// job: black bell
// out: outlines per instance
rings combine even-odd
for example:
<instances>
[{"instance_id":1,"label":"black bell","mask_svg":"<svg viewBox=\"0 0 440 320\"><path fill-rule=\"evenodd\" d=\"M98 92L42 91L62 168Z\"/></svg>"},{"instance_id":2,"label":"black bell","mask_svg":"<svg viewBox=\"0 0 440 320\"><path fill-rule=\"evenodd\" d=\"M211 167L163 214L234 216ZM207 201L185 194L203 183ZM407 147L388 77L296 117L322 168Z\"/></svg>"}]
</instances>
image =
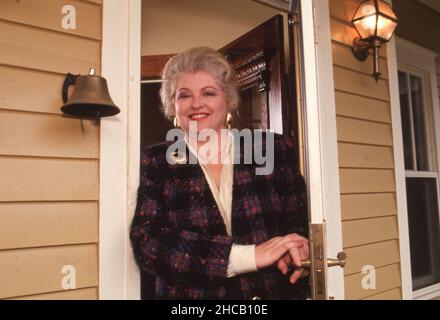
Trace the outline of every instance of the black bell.
<instances>
[{"instance_id":1,"label":"black bell","mask_svg":"<svg viewBox=\"0 0 440 320\"><path fill-rule=\"evenodd\" d=\"M112 116L117 114L121 111L114 103L111 98L109 93L106 79L95 74L95 70L91 69L88 75L83 76L79 75L67 74L63 85L62 94L64 104L61 108L62 112L69 115L82 118L98 118ZM68 87L71 85L75 85L74 91L68 99Z\"/></svg>"}]
</instances>

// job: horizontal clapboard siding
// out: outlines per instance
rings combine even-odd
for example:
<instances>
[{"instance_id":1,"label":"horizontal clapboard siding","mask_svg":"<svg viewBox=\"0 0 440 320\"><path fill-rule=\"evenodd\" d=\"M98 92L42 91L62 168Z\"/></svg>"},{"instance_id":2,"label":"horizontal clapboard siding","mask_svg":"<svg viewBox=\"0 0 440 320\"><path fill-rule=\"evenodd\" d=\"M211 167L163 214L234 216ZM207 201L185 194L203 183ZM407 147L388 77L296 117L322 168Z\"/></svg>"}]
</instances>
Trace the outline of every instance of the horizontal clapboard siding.
<instances>
[{"instance_id":1,"label":"horizontal clapboard siding","mask_svg":"<svg viewBox=\"0 0 440 320\"><path fill-rule=\"evenodd\" d=\"M345 276L345 289L346 287L345 297L347 300L351 300L365 298L379 294L381 294L393 289L397 288L401 286L401 279L400 268L398 263L376 269L376 289L364 289L362 285L362 279L365 275L361 273Z\"/></svg>"},{"instance_id":2,"label":"horizontal clapboard siding","mask_svg":"<svg viewBox=\"0 0 440 320\"><path fill-rule=\"evenodd\" d=\"M363 120L368 120L378 122L387 123L391 123L391 116L389 106L387 102L382 101L368 97L362 97L352 93L344 92L336 90L335 94L336 108L337 114L340 116L355 118Z\"/></svg>"},{"instance_id":3,"label":"horizontal clapboard siding","mask_svg":"<svg viewBox=\"0 0 440 320\"><path fill-rule=\"evenodd\" d=\"M376 269L381 267L399 262L399 244L397 239L393 239L385 242L381 242L355 247L345 249L346 254L351 258L347 260L344 270L345 275L348 275L361 272L364 266L371 265L375 267ZM368 256L368 260L364 259Z\"/></svg>"},{"instance_id":4,"label":"horizontal clapboard siding","mask_svg":"<svg viewBox=\"0 0 440 320\"><path fill-rule=\"evenodd\" d=\"M7 300L97 300L99 296L97 287L90 287L92 288L76 289L72 289L56 292L45 294L32 295L6 299Z\"/></svg>"},{"instance_id":5,"label":"horizontal clapboard siding","mask_svg":"<svg viewBox=\"0 0 440 320\"><path fill-rule=\"evenodd\" d=\"M370 76L372 72L371 68L373 64L373 58L370 54L366 61L360 61L355 58L352 52L351 47L345 45L334 43L332 50L333 56L334 58L333 63L338 66L359 72ZM387 79L388 75L387 61L384 57L380 57L380 64L381 68L382 78Z\"/></svg>"},{"instance_id":6,"label":"horizontal clapboard siding","mask_svg":"<svg viewBox=\"0 0 440 320\"><path fill-rule=\"evenodd\" d=\"M64 266L74 266L76 271L76 288L82 288L96 286L98 285L98 247L95 243L94 244L78 245L53 247L35 248L31 248L16 250L6 250L0 251L0 266L2 266L0 277L0 298L8 298L41 293L64 291L62 280L67 275L62 272Z\"/></svg>"},{"instance_id":7,"label":"horizontal clapboard siding","mask_svg":"<svg viewBox=\"0 0 440 320\"><path fill-rule=\"evenodd\" d=\"M0 64L3 64L26 68L65 74L69 72L76 74L87 74L90 68L95 68L99 73L100 67L100 41L77 37L72 35L35 28L31 26L18 24L0 20L0 51L2 54L0 57Z\"/></svg>"},{"instance_id":8,"label":"horizontal clapboard siding","mask_svg":"<svg viewBox=\"0 0 440 320\"><path fill-rule=\"evenodd\" d=\"M395 193L392 192L388 193L377 193L373 194L369 193L365 194L345 194L341 195L341 208L342 220L354 220L393 215L397 215L397 209Z\"/></svg>"},{"instance_id":9,"label":"horizontal clapboard siding","mask_svg":"<svg viewBox=\"0 0 440 320\"><path fill-rule=\"evenodd\" d=\"M95 202L65 202L59 203L45 202L33 202L27 203L16 202L12 203L0 203L0 249L13 249L57 245L79 244L84 243L98 243L98 204Z\"/></svg>"},{"instance_id":10,"label":"horizontal clapboard siding","mask_svg":"<svg viewBox=\"0 0 440 320\"><path fill-rule=\"evenodd\" d=\"M340 176L341 194L378 193L394 192L395 188L394 171L392 170L361 169L340 169Z\"/></svg>"},{"instance_id":11,"label":"horizontal clapboard siding","mask_svg":"<svg viewBox=\"0 0 440 320\"><path fill-rule=\"evenodd\" d=\"M393 3L394 9L396 14L399 19L399 25L396 31L397 35L414 43L431 50L440 53L440 43L438 39L440 38L440 28L439 23L440 19L440 15L439 11L432 8L419 1L407 0L399 0ZM438 0L435 1L438 5Z\"/></svg>"},{"instance_id":12,"label":"horizontal clapboard siding","mask_svg":"<svg viewBox=\"0 0 440 320\"><path fill-rule=\"evenodd\" d=\"M352 143L345 143L341 142L338 146L339 156L339 161L340 167L347 168L394 168L394 162L393 151L391 147L383 147L379 146L363 145Z\"/></svg>"},{"instance_id":13,"label":"horizontal clapboard siding","mask_svg":"<svg viewBox=\"0 0 440 320\"><path fill-rule=\"evenodd\" d=\"M2 0L0 3L0 19L41 28L70 34L100 40L102 34L101 30L102 22L100 18L101 6L92 3L79 0L45 0L18 2L15 0ZM75 29L64 29L62 23L62 18L67 15L62 13L62 9L67 5L74 7L76 19Z\"/></svg>"},{"instance_id":14,"label":"horizontal clapboard siding","mask_svg":"<svg viewBox=\"0 0 440 320\"><path fill-rule=\"evenodd\" d=\"M31 112L35 112L61 114L60 108L63 104L61 96L61 91L65 75L61 74L50 73L38 70L33 70L14 67L10 66L0 65L0 109L7 110L19 110ZM23 92L26 94L15 94L18 92Z\"/></svg>"},{"instance_id":15,"label":"horizontal clapboard siding","mask_svg":"<svg viewBox=\"0 0 440 320\"><path fill-rule=\"evenodd\" d=\"M387 61L385 46L380 51L380 66L382 75L377 83L371 75L373 66L372 55L364 62L360 62L353 57L351 50L353 39L358 36L351 24L351 20L360 2L359 0L330 0L332 42L337 120L338 151L339 156L343 247L348 256L345 270L345 295L347 299L401 299L400 261L395 186L394 158ZM373 266L376 271L376 289L363 289L362 280L365 275L361 273L364 266Z\"/></svg>"},{"instance_id":16,"label":"horizontal clapboard siding","mask_svg":"<svg viewBox=\"0 0 440 320\"><path fill-rule=\"evenodd\" d=\"M337 115L337 125L338 141L343 142L347 142L386 146L392 146L392 130L391 125L388 124L378 123L362 120L347 118Z\"/></svg>"},{"instance_id":17,"label":"horizontal clapboard siding","mask_svg":"<svg viewBox=\"0 0 440 320\"><path fill-rule=\"evenodd\" d=\"M6 157L2 156L0 159L0 175L3 181L9 181L0 185L0 201L67 201L90 200L98 200L99 188L99 160L46 159L27 157Z\"/></svg>"},{"instance_id":18,"label":"horizontal clapboard siding","mask_svg":"<svg viewBox=\"0 0 440 320\"><path fill-rule=\"evenodd\" d=\"M380 293L375 295L362 298L362 300L402 300L402 295L401 288L400 286L393 289Z\"/></svg>"},{"instance_id":19,"label":"horizontal clapboard siding","mask_svg":"<svg viewBox=\"0 0 440 320\"><path fill-rule=\"evenodd\" d=\"M388 217L381 217L357 220L345 221L342 223L344 248L347 248L355 246L359 246L398 238L397 218L393 216Z\"/></svg>"},{"instance_id":20,"label":"horizontal clapboard siding","mask_svg":"<svg viewBox=\"0 0 440 320\"><path fill-rule=\"evenodd\" d=\"M0 154L5 155L33 156L50 157L83 158L95 159L99 159L99 125L94 121L83 121L85 131L83 133L81 127L80 120L56 115L35 114L26 112L13 112L0 110ZM22 129L26 127L26 130L17 130L17 126Z\"/></svg>"},{"instance_id":21,"label":"horizontal clapboard siding","mask_svg":"<svg viewBox=\"0 0 440 320\"><path fill-rule=\"evenodd\" d=\"M334 69L335 85L335 89L341 91L347 92L370 98L373 97L380 100L385 101L389 101L389 93L388 82L384 80L380 79L376 82L377 81L371 81L372 77L373 76L340 67L335 65Z\"/></svg>"},{"instance_id":22,"label":"horizontal clapboard siding","mask_svg":"<svg viewBox=\"0 0 440 320\"><path fill-rule=\"evenodd\" d=\"M99 190L99 175L100 125L93 121L83 121L84 131L79 120L62 116L60 109L62 104L61 89L66 73L87 74L90 68L95 68L99 75L101 66L102 12L102 0L50 0L28 1L2 0L0 4L0 221L0 299L98 299ZM72 265L76 271L76 289L67 291L62 286L62 267ZM63 14L61 10L66 5L74 6L76 15L76 29L64 29L62 25Z\"/></svg>"}]
</instances>

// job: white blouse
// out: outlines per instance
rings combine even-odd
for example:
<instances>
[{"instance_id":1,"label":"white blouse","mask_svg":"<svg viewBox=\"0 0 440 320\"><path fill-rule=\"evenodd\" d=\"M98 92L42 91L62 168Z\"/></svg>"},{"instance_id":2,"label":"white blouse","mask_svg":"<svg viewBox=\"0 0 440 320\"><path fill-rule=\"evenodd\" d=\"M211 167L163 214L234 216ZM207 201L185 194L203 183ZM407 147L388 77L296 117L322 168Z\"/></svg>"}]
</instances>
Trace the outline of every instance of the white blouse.
<instances>
[{"instance_id":1,"label":"white blouse","mask_svg":"<svg viewBox=\"0 0 440 320\"><path fill-rule=\"evenodd\" d=\"M225 224L228 235L232 236L231 225L232 195L233 185L233 170L234 166L233 162L234 156L234 136L229 132L227 143L221 153L223 158L221 163L223 163L220 180L220 191L218 188L212 175L209 171L206 165L207 160L197 153L197 149L190 144L185 135L185 140L189 149L197 158L221 214ZM255 245L241 245L233 244L230 254L227 272L227 277L232 277L239 274L257 271L255 256Z\"/></svg>"}]
</instances>

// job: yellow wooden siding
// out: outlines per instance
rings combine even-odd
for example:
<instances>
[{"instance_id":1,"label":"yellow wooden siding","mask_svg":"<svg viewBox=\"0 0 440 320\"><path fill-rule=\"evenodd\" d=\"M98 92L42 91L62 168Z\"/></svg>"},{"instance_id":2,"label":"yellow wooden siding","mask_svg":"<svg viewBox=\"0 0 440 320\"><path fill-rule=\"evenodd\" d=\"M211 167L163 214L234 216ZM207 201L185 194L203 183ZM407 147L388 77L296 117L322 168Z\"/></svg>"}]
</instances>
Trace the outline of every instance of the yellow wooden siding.
<instances>
[{"instance_id":1,"label":"yellow wooden siding","mask_svg":"<svg viewBox=\"0 0 440 320\"><path fill-rule=\"evenodd\" d=\"M65 266L74 266L76 274L76 288L84 288L98 285L98 247L95 243L85 245L76 245L22 249L18 250L6 250L0 251L0 264L2 272L0 274L0 298L7 298L16 297L33 294L55 292L64 290L63 285L63 280L67 274L62 272Z\"/></svg>"},{"instance_id":2,"label":"yellow wooden siding","mask_svg":"<svg viewBox=\"0 0 440 320\"><path fill-rule=\"evenodd\" d=\"M397 214L397 210L395 193L389 192L391 193L357 194L341 194L341 210L342 220L353 220L387 216Z\"/></svg>"},{"instance_id":3,"label":"yellow wooden siding","mask_svg":"<svg viewBox=\"0 0 440 320\"><path fill-rule=\"evenodd\" d=\"M385 242L381 242L360 246L348 248L345 249L346 254L351 258L347 260L344 270L344 274L348 275L361 272L363 267L367 265L374 266L376 269L381 267L399 262L399 251L398 240L394 239ZM366 261L365 257L369 257Z\"/></svg>"},{"instance_id":4,"label":"yellow wooden siding","mask_svg":"<svg viewBox=\"0 0 440 320\"><path fill-rule=\"evenodd\" d=\"M361 120L342 117L338 115L337 118L337 126L338 142L346 142L366 144L386 146L392 146L392 129L390 124L377 123L368 121Z\"/></svg>"},{"instance_id":5,"label":"yellow wooden siding","mask_svg":"<svg viewBox=\"0 0 440 320\"><path fill-rule=\"evenodd\" d=\"M334 56L333 63L338 66L363 73L369 75L371 74L371 67L373 63L373 58L370 54L366 61L360 61L355 58L352 52L351 47L337 43L334 43L332 48L333 58ZM388 70L385 57L380 57L380 64L382 68L381 70L382 74L382 78L387 79L388 77Z\"/></svg>"},{"instance_id":6,"label":"yellow wooden siding","mask_svg":"<svg viewBox=\"0 0 440 320\"><path fill-rule=\"evenodd\" d=\"M80 120L67 117L61 117L57 115L37 114L26 112L4 111L0 110L0 154L5 155L30 156L84 158L99 159L99 125L94 121L83 121L85 130L83 133L81 127Z\"/></svg>"},{"instance_id":7,"label":"yellow wooden siding","mask_svg":"<svg viewBox=\"0 0 440 320\"><path fill-rule=\"evenodd\" d=\"M46 158L18 157L10 157L2 156L0 159L0 174L3 182L9 182L0 184L0 201L67 201L90 200L98 200L99 188L99 164L97 160L52 159Z\"/></svg>"},{"instance_id":8,"label":"yellow wooden siding","mask_svg":"<svg viewBox=\"0 0 440 320\"><path fill-rule=\"evenodd\" d=\"M19 110L34 112L61 114L60 108L62 104L61 89L65 75L61 74L49 73L42 71L18 68L4 65L0 65L0 109ZM17 92L23 92L26 94L12 94Z\"/></svg>"},{"instance_id":9,"label":"yellow wooden siding","mask_svg":"<svg viewBox=\"0 0 440 320\"><path fill-rule=\"evenodd\" d=\"M25 1L18 2L15 0L2 0L0 3L0 18L9 21L33 26L37 27L81 36L99 40L101 39L101 28L102 24L99 19L101 16L101 6L79 0L59 0L55 1L51 0ZM61 22L66 13L62 14L62 7L69 5L75 8L76 24L76 29L64 29Z\"/></svg>"},{"instance_id":10,"label":"yellow wooden siding","mask_svg":"<svg viewBox=\"0 0 440 320\"><path fill-rule=\"evenodd\" d=\"M401 299L400 261L395 183L394 158L387 62L387 54L384 46L380 51L380 65L382 76L377 83L371 75L373 66L371 54L366 62L358 62L351 54L352 39L358 36L350 22L360 2L359 0L329 0L330 6L335 89L340 176L343 246L348 256L345 271L345 294L347 299ZM362 288L362 281L366 275L361 273L363 266L372 265L376 271L376 290Z\"/></svg>"},{"instance_id":11,"label":"yellow wooden siding","mask_svg":"<svg viewBox=\"0 0 440 320\"><path fill-rule=\"evenodd\" d=\"M383 292L375 295L366 297L361 300L402 300L402 296L401 287L397 287L388 291Z\"/></svg>"},{"instance_id":12,"label":"yellow wooden siding","mask_svg":"<svg viewBox=\"0 0 440 320\"><path fill-rule=\"evenodd\" d=\"M398 238L397 218L393 215L388 217L382 217L365 219L346 221L342 222L343 240L344 249L346 248L379 242Z\"/></svg>"},{"instance_id":13,"label":"yellow wooden siding","mask_svg":"<svg viewBox=\"0 0 440 320\"><path fill-rule=\"evenodd\" d=\"M335 89L342 91L360 95L366 97L378 99L384 101L389 101L389 95L388 82L381 79L378 81L371 81L372 77L373 76L336 66L334 67Z\"/></svg>"},{"instance_id":14,"label":"yellow wooden siding","mask_svg":"<svg viewBox=\"0 0 440 320\"><path fill-rule=\"evenodd\" d=\"M65 73L86 74L90 68L95 68L99 74L101 67L102 10L102 0L59 0L24 1L6 0L0 2L0 233L0 298L29 299L98 299L99 189L99 123L84 120L84 133L79 120L62 116L60 110L62 104L61 93ZM61 22L64 16L60 9L67 4L76 8L76 30L63 30ZM71 264L76 270L76 290L66 290L62 286L62 267Z\"/></svg>"},{"instance_id":15,"label":"yellow wooden siding","mask_svg":"<svg viewBox=\"0 0 440 320\"><path fill-rule=\"evenodd\" d=\"M393 3L394 10L399 20L399 24L396 30L396 35L413 43L431 50L431 51L440 53L440 27L439 23L440 19L440 14L438 8L437 10L421 1L407 0L399 0L394 2ZM433 2L433 6L438 6L438 0L427 0L427 2Z\"/></svg>"},{"instance_id":16,"label":"yellow wooden siding","mask_svg":"<svg viewBox=\"0 0 440 320\"><path fill-rule=\"evenodd\" d=\"M43 202L31 202L27 203L19 202L14 203L0 203L0 250L57 245L62 245L88 243L98 243L98 204L95 202L65 202L61 203Z\"/></svg>"},{"instance_id":17,"label":"yellow wooden siding","mask_svg":"<svg viewBox=\"0 0 440 320\"><path fill-rule=\"evenodd\" d=\"M32 295L15 298L5 299L8 300L97 300L99 296L97 287L90 287L92 288L76 289L66 290L62 291L45 294Z\"/></svg>"},{"instance_id":18,"label":"yellow wooden siding","mask_svg":"<svg viewBox=\"0 0 440 320\"><path fill-rule=\"evenodd\" d=\"M395 187L394 174L393 170L360 169L340 169L340 182L341 194L379 193L395 192Z\"/></svg>"},{"instance_id":19,"label":"yellow wooden siding","mask_svg":"<svg viewBox=\"0 0 440 320\"><path fill-rule=\"evenodd\" d=\"M341 142L338 146L339 159L339 163L340 167L347 168L394 168L394 162L393 151L391 147L387 147L364 145L355 144L349 143L345 143Z\"/></svg>"},{"instance_id":20,"label":"yellow wooden siding","mask_svg":"<svg viewBox=\"0 0 440 320\"><path fill-rule=\"evenodd\" d=\"M101 4L103 3L103 0L82 0L84 1L92 3Z\"/></svg>"},{"instance_id":21,"label":"yellow wooden siding","mask_svg":"<svg viewBox=\"0 0 440 320\"><path fill-rule=\"evenodd\" d=\"M401 285L401 280L400 267L398 263L376 269L376 275L375 273L376 283L376 289L364 289L362 286L362 280L365 275L361 273L352 274L345 277L345 299L350 300L365 298L376 295L377 294L386 292L392 289L399 288Z\"/></svg>"},{"instance_id":22,"label":"yellow wooden siding","mask_svg":"<svg viewBox=\"0 0 440 320\"><path fill-rule=\"evenodd\" d=\"M31 26L12 23L0 20L0 51L2 54L0 57L0 64L4 64L59 73L64 73L87 74L90 68L95 68L99 73L100 67L100 41L70 35L48 30L35 28Z\"/></svg>"},{"instance_id":23,"label":"yellow wooden siding","mask_svg":"<svg viewBox=\"0 0 440 320\"><path fill-rule=\"evenodd\" d=\"M386 123L391 123L391 116L388 103L383 101L366 97L362 97L357 95L345 92L339 91L335 91L336 108L337 114L341 116Z\"/></svg>"}]
</instances>

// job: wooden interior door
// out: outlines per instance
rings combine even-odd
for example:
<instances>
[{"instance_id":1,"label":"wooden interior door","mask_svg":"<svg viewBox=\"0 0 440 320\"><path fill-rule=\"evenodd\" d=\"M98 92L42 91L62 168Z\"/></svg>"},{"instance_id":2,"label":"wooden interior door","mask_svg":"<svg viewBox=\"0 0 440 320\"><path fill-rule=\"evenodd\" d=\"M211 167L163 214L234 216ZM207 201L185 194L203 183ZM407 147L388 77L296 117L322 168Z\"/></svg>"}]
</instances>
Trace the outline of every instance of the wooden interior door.
<instances>
[{"instance_id":1,"label":"wooden interior door","mask_svg":"<svg viewBox=\"0 0 440 320\"><path fill-rule=\"evenodd\" d=\"M289 92L285 75L284 41L283 32L283 19L282 15L277 15L228 44L219 50L235 68L241 100L240 106L237 112L235 126L239 129L247 128L256 129L270 129L277 133L287 132L292 126L291 109L288 105L287 92Z\"/></svg>"}]
</instances>

